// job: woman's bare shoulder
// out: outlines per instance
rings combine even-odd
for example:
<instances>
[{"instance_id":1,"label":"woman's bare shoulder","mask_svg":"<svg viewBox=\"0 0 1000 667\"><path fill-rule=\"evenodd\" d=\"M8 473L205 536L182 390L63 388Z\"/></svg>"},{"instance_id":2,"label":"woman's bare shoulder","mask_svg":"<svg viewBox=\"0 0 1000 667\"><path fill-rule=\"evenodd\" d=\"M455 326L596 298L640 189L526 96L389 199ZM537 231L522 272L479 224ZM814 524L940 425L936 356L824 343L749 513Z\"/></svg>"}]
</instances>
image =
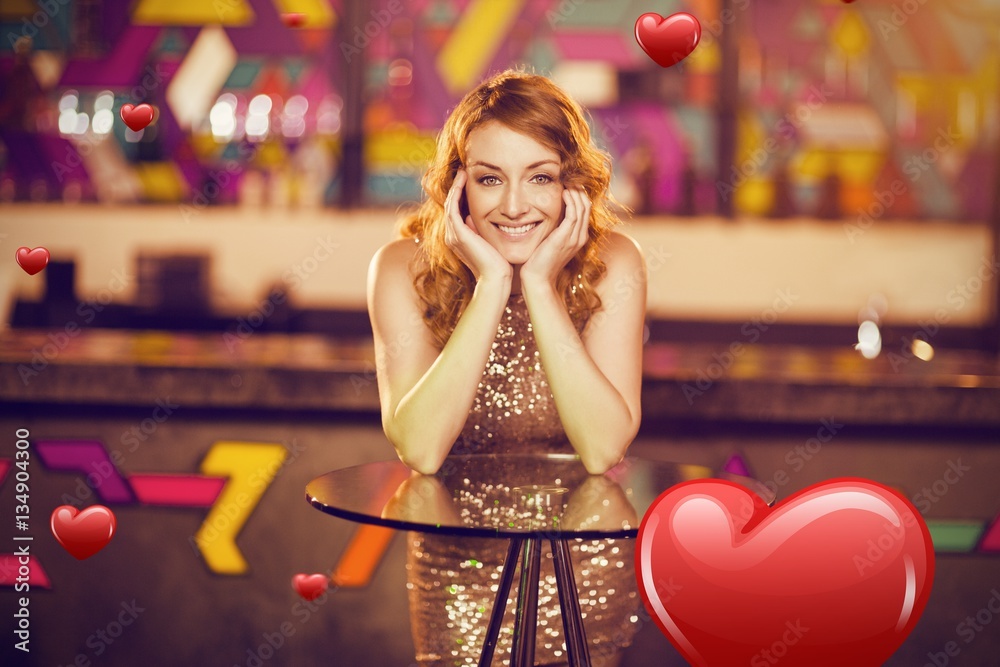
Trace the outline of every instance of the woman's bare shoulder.
<instances>
[{"instance_id":1,"label":"woman's bare shoulder","mask_svg":"<svg viewBox=\"0 0 1000 667\"><path fill-rule=\"evenodd\" d=\"M390 241L377 250L371 261L370 272L370 278L383 278L387 277L394 280L406 276L412 281L414 271L420 269L424 264L419 245L411 238L403 238Z\"/></svg>"},{"instance_id":2,"label":"woman's bare shoulder","mask_svg":"<svg viewBox=\"0 0 1000 667\"><path fill-rule=\"evenodd\" d=\"M610 230L607 235L600 251L601 260L608 266L609 272L613 268L617 270L634 270L642 265L643 257L641 248L637 241L629 235L617 230Z\"/></svg>"}]
</instances>

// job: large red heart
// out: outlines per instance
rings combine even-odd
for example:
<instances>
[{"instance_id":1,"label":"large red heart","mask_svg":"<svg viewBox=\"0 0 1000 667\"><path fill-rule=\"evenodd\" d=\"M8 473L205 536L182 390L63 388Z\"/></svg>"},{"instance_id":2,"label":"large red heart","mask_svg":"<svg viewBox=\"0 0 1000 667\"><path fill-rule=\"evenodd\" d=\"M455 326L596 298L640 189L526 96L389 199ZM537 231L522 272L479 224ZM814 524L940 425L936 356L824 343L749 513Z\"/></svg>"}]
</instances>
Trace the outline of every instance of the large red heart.
<instances>
[{"instance_id":1,"label":"large red heart","mask_svg":"<svg viewBox=\"0 0 1000 667\"><path fill-rule=\"evenodd\" d=\"M42 247L31 249L27 247L19 247L16 253L16 261L28 275L35 275L45 268L50 258L50 253L46 248Z\"/></svg>"},{"instance_id":2,"label":"large red heart","mask_svg":"<svg viewBox=\"0 0 1000 667\"><path fill-rule=\"evenodd\" d=\"M153 107L148 104L144 103L137 106L130 104L125 104L121 106L120 114L124 122L133 132L137 132L145 128L152 122L154 115Z\"/></svg>"},{"instance_id":3,"label":"large red heart","mask_svg":"<svg viewBox=\"0 0 1000 667\"><path fill-rule=\"evenodd\" d=\"M734 665L800 667L883 665L917 624L930 594L935 559L929 531L914 507L900 493L869 480L845 477L810 486L770 509L748 489L724 480L697 480L672 487L658 498L643 517L638 536L636 566L642 598L664 634L691 665L711 667Z\"/></svg>"},{"instance_id":4,"label":"large red heart","mask_svg":"<svg viewBox=\"0 0 1000 667\"><path fill-rule=\"evenodd\" d=\"M307 601L311 601L317 598L327 590L329 581L327 576L322 574L315 574L311 575L301 574L296 574L292 580L293 587L299 595Z\"/></svg>"},{"instance_id":5,"label":"large red heart","mask_svg":"<svg viewBox=\"0 0 1000 667\"><path fill-rule=\"evenodd\" d=\"M692 15L682 11L665 18L655 13L647 13L640 16L635 23L635 36L639 45L655 62L663 67L669 67L684 59L693 51L700 41L701 33L700 22Z\"/></svg>"},{"instance_id":6,"label":"large red heart","mask_svg":"<svg viewBox=\"0 0 1000 667\"><path fill-rule=\"evenodd\" d=\"M89 507L81 512L70 504L55 508L51 516L51 529L53 534L66 551L79 560L87 559L101 550L110 542L116 527L116 520L112 511L105 506L97 505Z\"/></svg>"}]
</instances>

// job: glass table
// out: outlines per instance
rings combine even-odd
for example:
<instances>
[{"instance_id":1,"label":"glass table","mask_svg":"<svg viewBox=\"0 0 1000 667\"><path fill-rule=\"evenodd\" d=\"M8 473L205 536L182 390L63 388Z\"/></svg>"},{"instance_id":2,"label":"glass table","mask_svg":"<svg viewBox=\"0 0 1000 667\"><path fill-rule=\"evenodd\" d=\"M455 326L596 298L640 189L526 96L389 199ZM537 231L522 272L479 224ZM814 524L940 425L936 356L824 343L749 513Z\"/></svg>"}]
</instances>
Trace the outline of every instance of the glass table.
<instances>
[{"instance_id":1,"label":"glass table","mask_svg":"<svg viewBox=\"0 0 1000 667\"><path fill-rule=\"evenodd\" d=\"M635 539L643 515L660 494L682 481L711 477L727 479L750 488L771 505L775 497L758 481L726 473L717 474L708 467L627 457L604 475L589 475L575 454L509 455L488 454L449 457L435 476L420 475L398 461L381 461L329 472L306 485L306 498L317 510L355 522L443 535L505 539L509 544L479 664L488 667L492 661L515 572L520 561L520 583L516 608L511 660L512 667L529 667L533 664L542 542L550 542L570 667L590 666L590 657L570 555L569 540Z\"/></svg>"}]
</instances>

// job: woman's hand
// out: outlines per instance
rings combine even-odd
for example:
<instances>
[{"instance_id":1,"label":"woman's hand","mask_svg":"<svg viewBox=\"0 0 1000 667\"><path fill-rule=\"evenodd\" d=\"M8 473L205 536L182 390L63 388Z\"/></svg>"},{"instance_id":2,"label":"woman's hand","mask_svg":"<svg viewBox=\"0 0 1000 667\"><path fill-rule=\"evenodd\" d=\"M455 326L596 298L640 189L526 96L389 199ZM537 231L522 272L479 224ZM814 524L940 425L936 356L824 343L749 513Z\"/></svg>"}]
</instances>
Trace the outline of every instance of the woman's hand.
<instances>
[{"instance_id":1,"label":"woman's hand","mask_svg":"<svg viewBox=\"0 0 1000 667\"><path fill-rule=\"evenodd\" d=\"M563 196L566 206L564 220L536 248L520 270L521 285L533 283L555 286L559 273L587 242L592 204L585 191L578 189L564 189Z\"/></svg>"},{"instance_id":2,"label":"woman's hand","mask_svg":"<svg viewBox=\"0 0 1000 667\"><path fill-rule=\"evenodd\" d=\"M468 179L467 172L463 169L459 169L445 203L445 243L472 272L477 282L484 278L497 278L505 280L510 283L513 273L513 268L496 249L477 232L469 215L462 221L459 203Z\"/></svg>"}]
</instances>

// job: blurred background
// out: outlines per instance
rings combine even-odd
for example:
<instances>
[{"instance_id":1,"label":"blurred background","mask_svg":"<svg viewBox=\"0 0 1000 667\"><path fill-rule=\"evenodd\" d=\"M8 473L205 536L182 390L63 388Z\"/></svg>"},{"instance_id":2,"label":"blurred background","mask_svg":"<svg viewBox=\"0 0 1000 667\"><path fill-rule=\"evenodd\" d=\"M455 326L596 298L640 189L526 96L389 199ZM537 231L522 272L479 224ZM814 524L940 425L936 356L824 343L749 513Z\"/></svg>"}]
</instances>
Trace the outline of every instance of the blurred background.
<instances>
[{"instance_id":1,"label":"blurred background","mask_svg":"<svg viewBox=\"0 0 1000 667\"><path fill-rule=\"evenodd\" d=\"M925 515L938 551L938 579L922 623L889 665L931 664L950 640L962 647L949 664L991 665L999 645L995 632L957 635L956 625L985 607L1000 580L997 475L1000 471L1000 263L1000 4L995 0L658 0L1 0L0 5L0 255L0 421L5 432L30 431L36 564L31 600L38 644L26 664L320 664L407 665L411 662L401 540L323 516L301 500L305 483L327 470L395 456L381 432L365 283L368 261L391 236L400 211L422 199L420 179L445 117L462 96L490 73L517 65L551 77L588 110L594 141L614 158L613 193L623 205L624 228L645 250L649 279L642 431L630 451L635 455L745 470L774 487L780 499L825 478L860 475L900 489ZM46 521L54 506L97 502L116 509L120 534L99 556L77 563L49 537ZM703 39L692 55L670 69L657 66L635 42L634 23L642 13L683 11L700 19ZM288 581L297 572L328 572L336 588L322 608L303 615ZM684 663L649 622L626 654L625 665ZM134 597L148 609L112 643L92 638ZM0 444L0 502L14 503L13 444ZM120 119L122 105L146 103L154 109L153 123L134 133ZM259 471L251 505L233 510L224 490ZM12 257L19 247L47 249L51 261L31 276ZM299 631L263 660L258 646L287 620ZM0 598L13 604L11 564L0 549ZM225 518L226 538L194 540ZM943 475L958 465L971 468L953 484Z\"/></svg>"}]
</instances>

